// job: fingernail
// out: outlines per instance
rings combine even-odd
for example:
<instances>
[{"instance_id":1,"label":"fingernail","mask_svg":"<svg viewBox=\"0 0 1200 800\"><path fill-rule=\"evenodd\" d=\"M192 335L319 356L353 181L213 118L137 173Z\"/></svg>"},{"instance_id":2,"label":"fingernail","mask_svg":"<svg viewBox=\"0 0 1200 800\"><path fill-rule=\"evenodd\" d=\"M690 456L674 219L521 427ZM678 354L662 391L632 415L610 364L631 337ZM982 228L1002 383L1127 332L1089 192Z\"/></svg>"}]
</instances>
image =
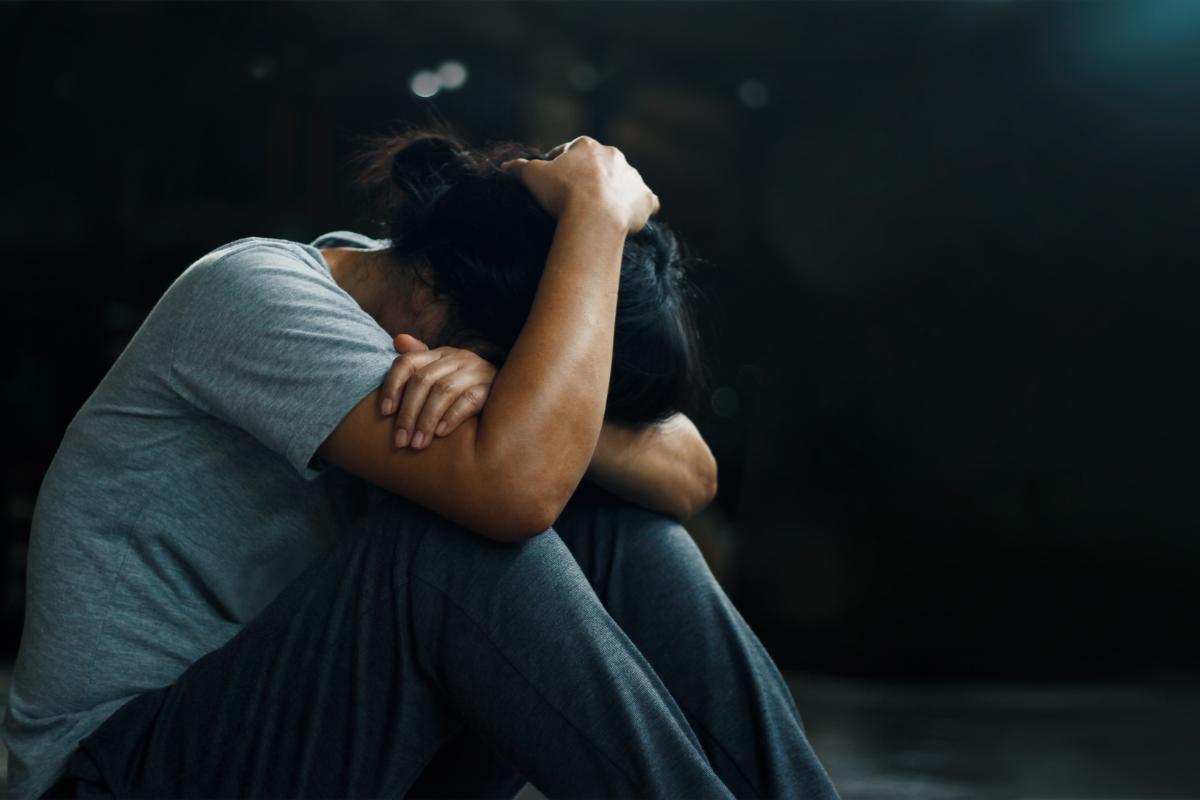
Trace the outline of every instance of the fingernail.
<instances>
[{"instance_id":1,"label":"fingernail","mask_svg":"<svg viewBox=\"0 0 1200 800\"><path fill-rule=\"evenodd\" d=\"M393 411L394 401L390 398L385 398L382 402L382 412L385 416L389 414Z\"/></svg>"},{"instance_id":2,"label":"fingernail","mask_svg":"<svg viewBox=\"0 0 1200 800\"><path fill-rule=\"evenodd\" d=\"M408 432L403 428L396 431L395 438L396 445L398 448L402 448L406 446L408 442Z\"/></svg>"},{"instance_id":3,"label":"fingernail","mask_svg":"<svg viewBox=\"0 0 1200 800\"><path fill-rule=\"evenodd\" d=\"M424 443L425 436L424 432L420 431L416 431L413 436L412 444L414 448L421 448Z\"/></svg>"},{"instance_id":4,"label":"fingernail","mask_svg":"<svg viewBox=\"0 0 1200 800\"><path fill-rule=\"evenodd\" d=\"M436 434L440 436L444 436L447 431L448 427L446 422L442 421L437 425L436 430Z\"/></svg>"}]
</instances>

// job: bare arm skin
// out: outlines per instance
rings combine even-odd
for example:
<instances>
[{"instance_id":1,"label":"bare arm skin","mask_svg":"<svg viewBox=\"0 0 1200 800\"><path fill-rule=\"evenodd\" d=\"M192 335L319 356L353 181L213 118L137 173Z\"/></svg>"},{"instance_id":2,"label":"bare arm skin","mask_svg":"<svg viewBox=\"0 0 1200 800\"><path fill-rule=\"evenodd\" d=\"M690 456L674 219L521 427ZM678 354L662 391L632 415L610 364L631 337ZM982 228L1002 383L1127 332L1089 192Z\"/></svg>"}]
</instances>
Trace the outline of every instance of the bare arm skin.
<instances>
[{"instance_id":1,"label":"bare arm skin","mask_svg":"<svg viewBox=\"0 0 1200 800\"><path fill-rule=\"evenodd\" d=\"M696 426L680 412L658 424L635 426L606 420L601 428L597 445L586 474L593 483L622 498L685 521L711 502L717 490L717 464ZM478 414L484 407L497 371L495 365L469 350L445 346L432 351L410 334L398 334L394 341L400 354L381 387L381 414L396 414L396 447L407 445L406 429L419 431L411 445L419 450L456 429L463 421Z\"/></svg>"},{"instance_id":2,"label":"bare arm skin","mask_svg":"<svg viewBox=\"0 0 1200 800\"><path fill-rule=\"evenodd\" d=\"M717 463L693 422L683 414L676 414L659 425L635 427L612 422L604 422L594 455L586 473L589 478L602 487L632 502L672 516L681 521L688 519L712 501L717 491Z\"/></svg>"},{"instance_id":3,"label":"bare arm skin","mask_svg":"<svg viewBox=\"0 0 1200 800\"><path fill-rule=\"evenodd\" d=\"M428 448L394 448L393 419L380 413L379 390L365 397L343 420L318 451L324 459L383 488L406 497L490 538L515 542L546 530L562 511L588 467L599 438L611 364L620 263L626 233L640 229L659 203L618 151L582 136L552 161L523 162L512 168L558 223L545 268L528 319L492 385L490 396L480 413Z\"/></svg>"}]
</instances>

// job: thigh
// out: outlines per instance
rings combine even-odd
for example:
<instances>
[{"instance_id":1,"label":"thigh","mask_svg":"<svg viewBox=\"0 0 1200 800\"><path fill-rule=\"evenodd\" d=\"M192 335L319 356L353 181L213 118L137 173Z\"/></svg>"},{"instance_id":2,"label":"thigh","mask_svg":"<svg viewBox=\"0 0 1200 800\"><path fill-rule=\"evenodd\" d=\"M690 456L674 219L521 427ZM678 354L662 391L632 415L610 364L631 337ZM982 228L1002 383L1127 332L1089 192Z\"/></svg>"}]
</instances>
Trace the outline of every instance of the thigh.
<instances>
[{"instance_id":1,"label":"thigh","mask_svg":"<svg viewBox=\"0 0 1200 800\"><path fill-rule=\"evenodd\" d=\"M410 607L407 569L426 536L436 529L432 516L413 506L413 514L390 513L384 526L376 516L355 528L291 584L231 641L189 666L173 684L134 697L80 745L117 796L194 797L401 796L441 745L461 724L447 708L433 678L424 670L409 620Z\"/></svg>"},{"instance_id":2,"label":"thigh","mask_svg":"<svg viewBox=\"0 0 1200 800\"><path fill-rule=\"evenodd\" d=\"M118 797L400 797L463 724L544 791L563 796L727 796L681 711L650 666L609 615L559 535L553 529L520 544L491 541L396 497L304 573L229 643L194 663L171 685L136 697L80 744Z\"/></svg>"}]
</instances>

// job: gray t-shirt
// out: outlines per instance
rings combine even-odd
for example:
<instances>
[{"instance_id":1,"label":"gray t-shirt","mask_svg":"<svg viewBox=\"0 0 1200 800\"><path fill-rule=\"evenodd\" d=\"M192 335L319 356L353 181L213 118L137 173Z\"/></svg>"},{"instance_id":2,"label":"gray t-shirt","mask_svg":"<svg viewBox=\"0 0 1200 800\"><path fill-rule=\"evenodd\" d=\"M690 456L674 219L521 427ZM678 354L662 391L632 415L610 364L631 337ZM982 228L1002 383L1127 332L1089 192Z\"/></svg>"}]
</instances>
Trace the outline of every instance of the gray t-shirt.
<instances>
[{"instance_id":1,"label":"gray t-shirt","mask_svg":"<svg viewBox=\"0 0 1200 800\"><path fill-rule=\"evenodd\" d=\"M389 242L339 230L307 243L260 237L241 238L198 259L173 283L69 426L39 492L30 539L25 625L3 727L12 797L36 796L52 786L78 743L135 694L169 684L190 664L228 641L314 559L365 507L367 485L314 459L316 449L357 402L380 385L396 354L390 337L334 280L317 247L347 246L374 250Z\"/></svg>"}]
</instances>

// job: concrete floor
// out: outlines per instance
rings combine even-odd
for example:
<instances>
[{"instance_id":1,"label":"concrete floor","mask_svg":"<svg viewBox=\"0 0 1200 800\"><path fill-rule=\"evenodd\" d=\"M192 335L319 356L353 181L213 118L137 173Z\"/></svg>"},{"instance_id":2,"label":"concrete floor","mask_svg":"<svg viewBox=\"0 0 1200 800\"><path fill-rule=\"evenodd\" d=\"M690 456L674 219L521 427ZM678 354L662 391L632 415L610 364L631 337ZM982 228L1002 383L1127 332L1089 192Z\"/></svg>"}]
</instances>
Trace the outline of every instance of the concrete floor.
<instances>
[{"instance_id":1,"label":"concrete floor","mask_svg":"<svg viewBox=\"0 0 1200 800\"><path fill-rule=\"evenodd\" d=\"M1054 686L1026 687L986 685L920 687L794 676L789 678L810 739L845 800L1084 800L1200 799L1200 736L1195 726L1200 717L1200 686ZM5 795L7 755L0 744L0 795ZM518 795L519 800L541 800L542 795L530 786ZM8 670L0 670L0 697L7 697Z\"/></svg>"}]
</instances>

